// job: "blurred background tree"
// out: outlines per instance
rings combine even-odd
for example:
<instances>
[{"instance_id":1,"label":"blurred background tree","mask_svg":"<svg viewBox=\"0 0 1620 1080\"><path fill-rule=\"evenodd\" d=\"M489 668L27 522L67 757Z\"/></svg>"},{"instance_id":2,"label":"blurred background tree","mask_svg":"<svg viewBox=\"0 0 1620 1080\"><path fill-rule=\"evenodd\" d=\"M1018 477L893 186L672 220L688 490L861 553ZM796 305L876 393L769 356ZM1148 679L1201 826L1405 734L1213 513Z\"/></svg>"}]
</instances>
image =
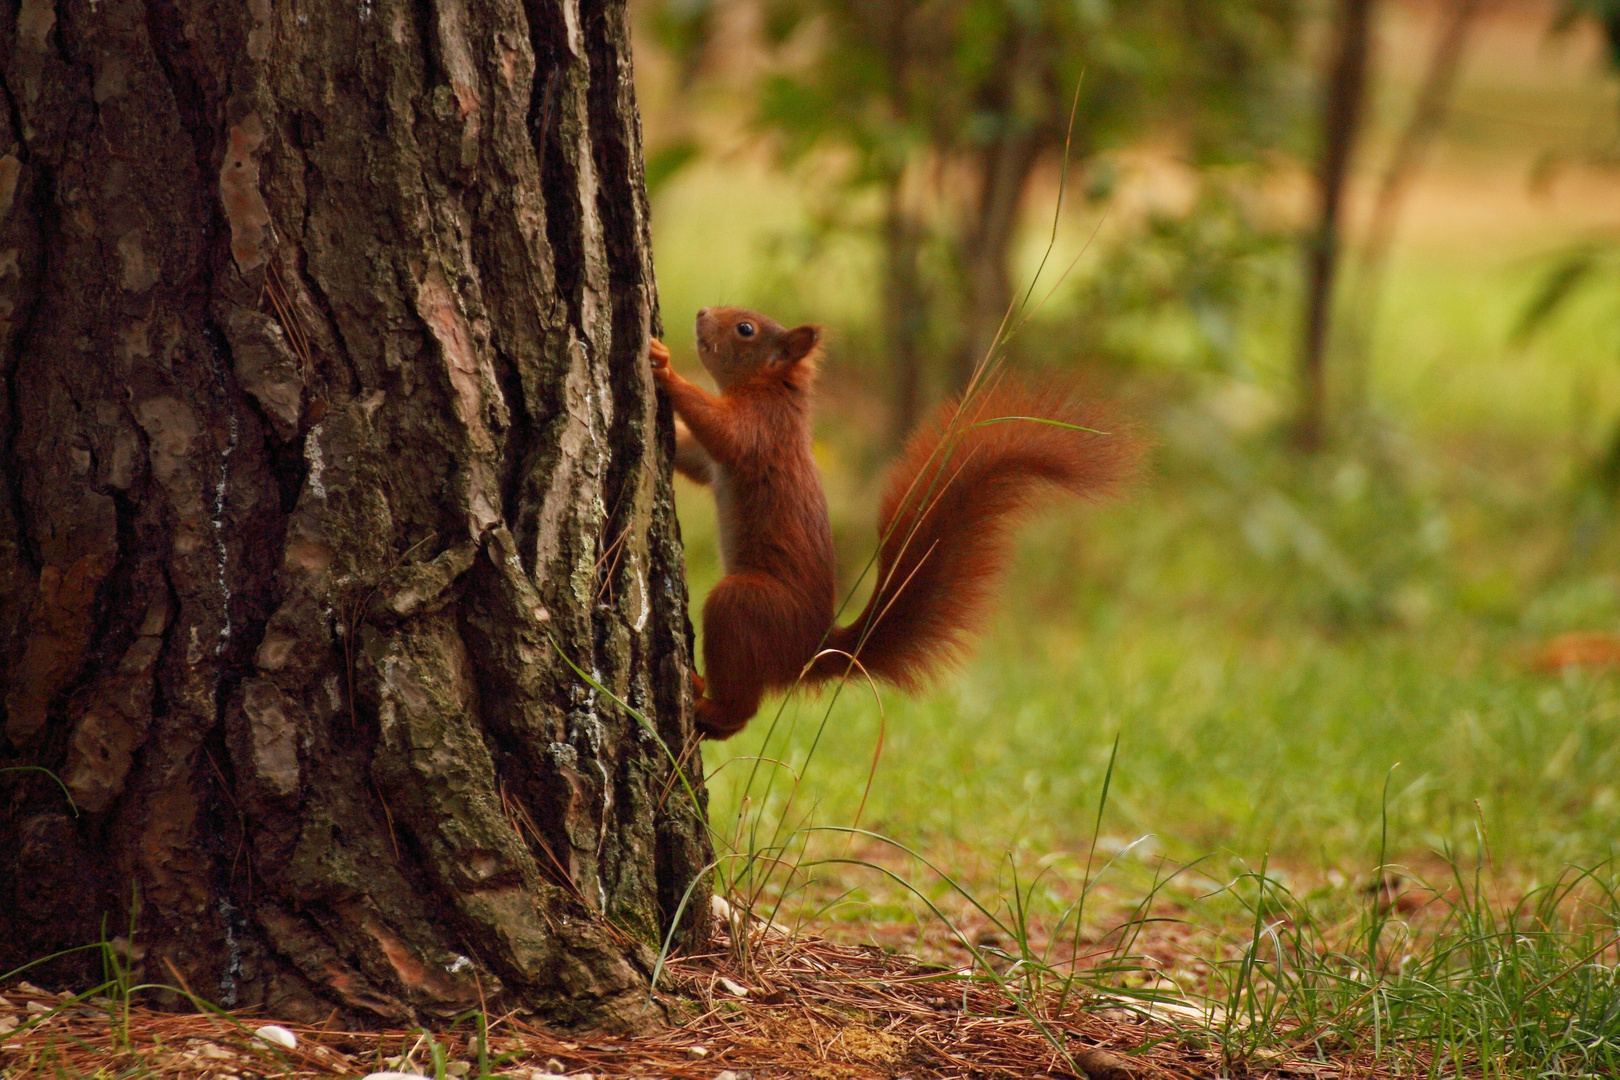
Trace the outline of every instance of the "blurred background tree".
<instances>
[{"instance_id":1,"label":"blurred background tree","mask_svg":"<svg viewBox=\"0 0 1620 1080\"><path fill-rule=\"evenodd\" d=\"M1299 368L1300 411L1297 434L1298 445L1307 450L1319 450L1326 435L1327 405L1326 354L1343 227L1344 199L1353 153L1362 122L1365 88L1372 59L1372 0L1338 0L1332 32L1331 62L1321 93L1321 116L1315 173L1318 207L1316 223L1306 236L1304 335Z\"/></svg>"},{"instance_id":2,"label":"blurred background tree","mask_svg":"<svg viewBox=\"0 0 1620 1080\"><path fill-rule=\"evenodd\" d=\"M1288 139L1293 115L1283 87L1296 54L1299 0L1247 0L1218 4L1187 0L1082 0L758 0L758 46L767 58L752 86L751 121L787 165L818 154L838 161L834 221L878 236L883 249L883 335L891 369L891 436L901 437L916 421L931 390L958 390L992 350L1015 303L1015 247L1035 179L1067 168L1090 181L1090 198L1108 195L1111 175L1098 156L1154 141L1192 170L1261 160ZM721 36L727 0L662 0L650 15L660 40L689 72Z\"/></svg>"}]
</instances>

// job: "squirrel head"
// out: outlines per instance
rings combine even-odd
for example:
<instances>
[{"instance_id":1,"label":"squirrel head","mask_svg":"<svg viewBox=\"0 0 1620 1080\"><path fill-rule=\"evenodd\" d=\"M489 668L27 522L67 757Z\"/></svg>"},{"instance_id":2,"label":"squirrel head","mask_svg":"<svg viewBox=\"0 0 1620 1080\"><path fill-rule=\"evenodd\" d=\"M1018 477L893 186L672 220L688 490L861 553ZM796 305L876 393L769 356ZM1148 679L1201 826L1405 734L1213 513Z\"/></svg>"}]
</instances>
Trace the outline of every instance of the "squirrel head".
<instances>
[{"instance_id":1,"label":"squirrel head","mask_svg":"<svg viewBox=\"0 0 1620 1080\"><path fill-rule=\"evenodd\" d=\"M813 355L822 334L818 326L807 324L789 329L766 316L738 307L721 306L700 309L697 314L695 331L700 360L723 391L760 377L782 376L795 385L801 385L814 371Z\"/></svg>"}]
</instances>

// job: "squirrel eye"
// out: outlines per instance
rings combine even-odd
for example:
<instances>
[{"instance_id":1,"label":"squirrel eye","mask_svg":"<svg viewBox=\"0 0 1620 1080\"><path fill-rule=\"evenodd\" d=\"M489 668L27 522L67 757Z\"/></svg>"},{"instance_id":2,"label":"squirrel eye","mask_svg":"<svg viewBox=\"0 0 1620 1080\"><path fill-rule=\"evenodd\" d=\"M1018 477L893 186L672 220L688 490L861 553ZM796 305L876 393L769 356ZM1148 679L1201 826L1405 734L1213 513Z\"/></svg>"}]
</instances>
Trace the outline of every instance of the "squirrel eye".
<instances>
[{"instance_id":1,"label":"squirrel eye","mask_svg":"<svg viewBox=\"0 0 1620 1080\"><path fill-rule=\"evenodd\" d=\"M738 335L744 338L751 338L755 333L755 328L752 323L744 321L738 324L736 328Z\"/></svg>"}]
</instances>

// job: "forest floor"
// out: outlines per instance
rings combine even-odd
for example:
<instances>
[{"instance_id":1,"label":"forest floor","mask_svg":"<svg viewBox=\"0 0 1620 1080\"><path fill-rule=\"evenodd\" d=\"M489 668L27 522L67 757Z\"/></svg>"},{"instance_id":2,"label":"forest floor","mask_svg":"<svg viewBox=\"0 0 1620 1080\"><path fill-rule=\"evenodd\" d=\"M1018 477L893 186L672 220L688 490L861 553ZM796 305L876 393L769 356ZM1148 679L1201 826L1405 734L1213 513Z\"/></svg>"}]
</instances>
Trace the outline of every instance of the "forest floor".
<instances>
[{"instance_id":1,"label":"forest floor","mask_svg":"<svg viewBox=\"0 0 1620 1080\"><path fill-rule=\"evenodd\" d=\"M390 1072L446 1079L493 1077L536 1080L560 1074L578 1080L629 1077L712 1080L782 1077L851 1080L903 1077L1135 1078L1394 1076L1363 1049L1255 1045L1236 1059L1216 1033L1224 1018L1181 1003L1033 988L1012 973L926 963L868 945L842 945L754 923L743 949L729 931L741 923L717 918L714 954L677 959L666 967L660 996L679 1023L654 1034L629 1037L554 1034L514 1016L479 1015L442 1028L367 1032L286 1023L268 1038L255 1034L276 1018L220 1010L178 1014L102 997L76 999L19 982L0 992L0 1074L11 1080L163 1077L202 1080L312 1080Z\"/></svg>"},{"instance_id":2,"label":"forest floor","mask_svg":"<svg viewBox=\"0 0 1620 1080\"><path fill-rule=\"evenodd\" d=\"M836 877L819 878L788 904L764 893L716 902L710 952L667 958L654 993L670 1025L630 1036L547 1030L530 1015L478 1011L412 1029L360 1031L279 1021L277 1017L208 1006L183 1014L150 1007L139 990L60 995L21 981L0 988L0 1076L8 1080L313 1080L385 1073L445 1080L607 1079L687 1080L1000 1078L1134 1080L1614 1075L1604 1033L1615 1028L1620 951L1617 894L1600 879L1578 875L1548 885L1433 860L1426 867L1362 882L1311 881L1276 868L1222 884L1185 867L1153 873L1153 883L1088 879L1057 920L1042 916L1018 888L1012 910L987 907L963 886L928 903L936 917L916 922L825 918L794 927L766 916L826 909L839 895ZM878 843L845 847L853 866L882 868L901 881L906 862ZM1239 904L1223 913L1207 904L1209 887Z\"/></svg>"}]
</instances>

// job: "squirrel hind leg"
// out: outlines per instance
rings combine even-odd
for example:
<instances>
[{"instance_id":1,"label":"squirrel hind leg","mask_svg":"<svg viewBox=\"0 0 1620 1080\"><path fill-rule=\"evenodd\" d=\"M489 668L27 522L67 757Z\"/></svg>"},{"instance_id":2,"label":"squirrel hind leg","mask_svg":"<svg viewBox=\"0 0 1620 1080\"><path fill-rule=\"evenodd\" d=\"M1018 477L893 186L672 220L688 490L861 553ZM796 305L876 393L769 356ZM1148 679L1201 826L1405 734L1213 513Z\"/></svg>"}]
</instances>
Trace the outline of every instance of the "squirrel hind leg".
<instances>
[{"instance_id":1,"label":"squirrel hind leg","mask_svg":"<svg viewBox=\"0 0 1620 1080\"><path fill-rule=\"evenodd\" d=\"M703 611L704 692L696 703L697 726L709 738L724 739L741 730L758 710L766 689L791 686L811 650L811 619L802 614L794 596L779 581L758 573L739 573L725 576L710 592Z\"/></svg>"},{"instance_id":2,"label":"squirrel hind leg","mask_svg":"<svg viewBox=\"0 0 1620 1080\"><path fill-rule=\"evenodd\" d=\"M757 702L752 706L728 705L711 698L706 697L697 700L695 710L695 724L702 737L719 741L727 739L741 731L757 711Z\"/></svg>"},{"instance_id":3,"label":"squirrel hind leg","mask_svg":"<svg viewBox=\"0 0 1620 1080\"><path fill-rule=\"evenodd\" d=\"M691 672L695 725L702 737L719 740L727 738L741 729L752 715L752 711L744 713L739 709L727 710L707 695L707 683L703 676L695 670Z\"/></svg>"}]
</instances>

